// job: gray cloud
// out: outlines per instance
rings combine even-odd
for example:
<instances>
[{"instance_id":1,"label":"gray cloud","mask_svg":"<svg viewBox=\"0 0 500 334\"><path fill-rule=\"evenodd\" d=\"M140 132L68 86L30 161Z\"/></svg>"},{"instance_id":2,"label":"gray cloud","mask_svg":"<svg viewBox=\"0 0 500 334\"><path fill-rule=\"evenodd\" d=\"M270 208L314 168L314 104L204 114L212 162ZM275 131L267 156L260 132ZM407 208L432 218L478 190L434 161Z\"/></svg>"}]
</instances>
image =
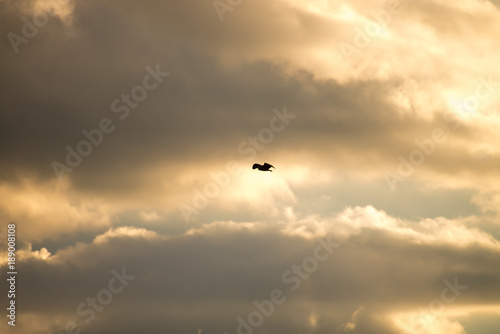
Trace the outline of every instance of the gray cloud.
<instances>
[{"instance_id":1,"label":"gray cloud","mask_svg":"<svg viewBox=\"0 0 500 334\"><path fill-rule=\"evenodd\" d=\"M230 224L210 225L197 233L174 237L161 237L152 233L140 235L138 230L117 230L99 237L89 244L80 244L60 251L47 260L33 259L22 263L23 270L19 283L22 288L18 301L26 314L36 314L55 326L75 318L79 324L87 318L68 311L73 310L88 297L95 297L100 290L107 287L113 269L126 268L125 272L136 277L102 312L96 314L96 320L82 327L85 332L93 333L99 331L131 333L138 328L147 328L153 331L177 331L189 333L197 326L217 332L235 332L237 316L245 317L254 310L253 301L269 300L272 289L284 290L287 299L283 305L276 305L276 311L260 329L266 333L278 328L287 328L292 332L302 332L301 328L306 328L309 312L316 309L324 326L321 330L337 332L340 325L350 319L350 313L360 306L367 308L360 317L359 333L370 332L370 326L380 327L392 332L387 323L374 319L387 312L416 309L428 306L433 299L438 298L445 279L452 280L457 276L459 284L469 286L451 307L474 305L478 302L494 304L499 299L495 293L500 272L493 270L497 251L492 252L478 245L459 248L442 244L426 245L413 244L389 232L366 228L348 238L330 235L329 239L340 244L328 260L319 263L319 267L292 292L295 283L290 278L299 276L290 272L285 282L281 276L295 264L301 265L307 257L312 256L319 240L285 235L279 232L280 226L257 226L242 229ZM347 221L348 226L356 221Z\"/></svg>"}]
</instances>

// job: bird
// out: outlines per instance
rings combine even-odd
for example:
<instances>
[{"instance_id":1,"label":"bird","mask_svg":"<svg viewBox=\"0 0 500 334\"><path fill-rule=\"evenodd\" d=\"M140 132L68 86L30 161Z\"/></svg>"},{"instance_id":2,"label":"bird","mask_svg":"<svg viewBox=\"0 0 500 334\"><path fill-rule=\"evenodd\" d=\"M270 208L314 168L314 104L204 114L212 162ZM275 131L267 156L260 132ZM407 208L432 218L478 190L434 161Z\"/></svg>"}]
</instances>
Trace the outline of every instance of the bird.
<instances>
[{"instance_id":1,"label":"bird","mask_svg":"<svg viewBox=\"0 0 500 334\"><path fill-rule=\"evenodd\" d=\"M255 163L253 164L252 169L257 169L261 171L268 171L272 172L273 171L269 169L272 168L276 168L270 164L265 162L263 165L262 165Z\"/></svg>"}]
</instances>

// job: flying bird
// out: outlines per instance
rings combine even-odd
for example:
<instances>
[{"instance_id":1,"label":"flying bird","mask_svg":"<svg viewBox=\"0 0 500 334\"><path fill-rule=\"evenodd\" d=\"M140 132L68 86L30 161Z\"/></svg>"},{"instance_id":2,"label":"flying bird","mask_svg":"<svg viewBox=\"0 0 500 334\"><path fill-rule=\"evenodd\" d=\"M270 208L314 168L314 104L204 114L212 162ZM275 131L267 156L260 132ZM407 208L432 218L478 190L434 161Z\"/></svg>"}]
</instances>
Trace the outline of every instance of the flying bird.
<instances>
[{"instance_id":1,"label":"flying bird","mask_svg":"<svg viewBox=\"0 0 500 334\"><path fill-rule=\"evenodd\" d=\"M261 171L268 171L272 172L273 171L269 169L271 168L276 168L270 164L266 163L265 163L262 165L255 163L254 163L252 167L252 169L257 169Z\"/></svg>"}]
</instances>

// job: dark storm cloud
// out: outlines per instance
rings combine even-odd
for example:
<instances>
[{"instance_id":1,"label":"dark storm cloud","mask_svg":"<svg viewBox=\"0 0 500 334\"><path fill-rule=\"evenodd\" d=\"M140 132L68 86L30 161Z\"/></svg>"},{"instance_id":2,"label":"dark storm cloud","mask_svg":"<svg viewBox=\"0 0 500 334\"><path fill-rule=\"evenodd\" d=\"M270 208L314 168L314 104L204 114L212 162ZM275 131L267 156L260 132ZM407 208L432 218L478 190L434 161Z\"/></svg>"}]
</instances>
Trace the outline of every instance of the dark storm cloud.
<instances>
[{"instance_id":1,"label":"dark storm cloud","mask_svg":"<svg viewBox=\"0 0 500 334\"><path fill-rule=\"evenodd\" d=\"M343 83L318 78L304 70L289 70L291 64L275 59L234 62L233 58L246 54L248 46L263 49L289 46L309 39L286 32L297 28L285 18L289 15L299 22L304 35L323 38L324 34L316 34L328 24L321 20L314 24L309 15L287 6L280 9L259 3L239 9L238 19L221 25L209 3L120 2L120 4L76 1L69 27L55 16L28 44L20 46L20 53L9 52L7 44L2 57L2 66L8 75L4 76L2 138L3 178L11 178L14 171L53 179L56 175L51 164L56 161L66 165L67 145L76 150L78 143L86 139L81 130L95 130L104 117L112 120L114 132L105 135L101 144L70 174L73 183L79 190L110 193L137 190L144 187L145 175L154 165L170 165L173 178L182 170L181 165L213 164L217 160L232 154L239 143L265 126L272 109L286 105L289 111L301 116L273 145L271 152L314 154L327 150L337 157L337 164L355 168L368 160L381 167L396 161L399 154L409 154L414 147L413 140L431 131L441 120L428 121L413 115L402 116L388 97L406 83L403 77L384 82L372 80ZM111 103L142 83L147 66L154 67L171 74L122 120L123 113L112 113ZM21 13L12 5L3 7L2 34L21 30ZM448 157L444 154L441 159L443 168L467 164L468 156ZM249 19L259 10L275 19L258 25ZM340 30L330 26L331 33ZM125 101L116 106L125 107Z\"/></svg>"}]
</instances>

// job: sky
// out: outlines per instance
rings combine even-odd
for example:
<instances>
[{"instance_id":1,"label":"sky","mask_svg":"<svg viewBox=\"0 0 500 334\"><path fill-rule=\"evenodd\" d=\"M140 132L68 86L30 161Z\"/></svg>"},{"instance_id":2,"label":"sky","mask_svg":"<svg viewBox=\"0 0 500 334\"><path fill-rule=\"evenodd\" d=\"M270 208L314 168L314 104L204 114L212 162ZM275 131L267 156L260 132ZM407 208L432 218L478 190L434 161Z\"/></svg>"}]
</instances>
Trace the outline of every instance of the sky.
<instances>
[{"instance_id":1,"label":"sky","mask_svg":"<svg viewBox=\"0 0 500 334\"><path fill-rule=\"evenodd\" d=\"M500 1L390 0L386 1L332 0L218 0L194 1L0 0L1 57L0 96L0 254L2 319L0 332L21 334L102 333L257 334L282 333L492 334L500 329L500 137L500 52ZM16 297L8 298L8 225L16 225ZM8 324L9 300L16 300L15 327ZM252 164L272 163L272 173L252 170Z\"/></svg>"}]
</instances>

